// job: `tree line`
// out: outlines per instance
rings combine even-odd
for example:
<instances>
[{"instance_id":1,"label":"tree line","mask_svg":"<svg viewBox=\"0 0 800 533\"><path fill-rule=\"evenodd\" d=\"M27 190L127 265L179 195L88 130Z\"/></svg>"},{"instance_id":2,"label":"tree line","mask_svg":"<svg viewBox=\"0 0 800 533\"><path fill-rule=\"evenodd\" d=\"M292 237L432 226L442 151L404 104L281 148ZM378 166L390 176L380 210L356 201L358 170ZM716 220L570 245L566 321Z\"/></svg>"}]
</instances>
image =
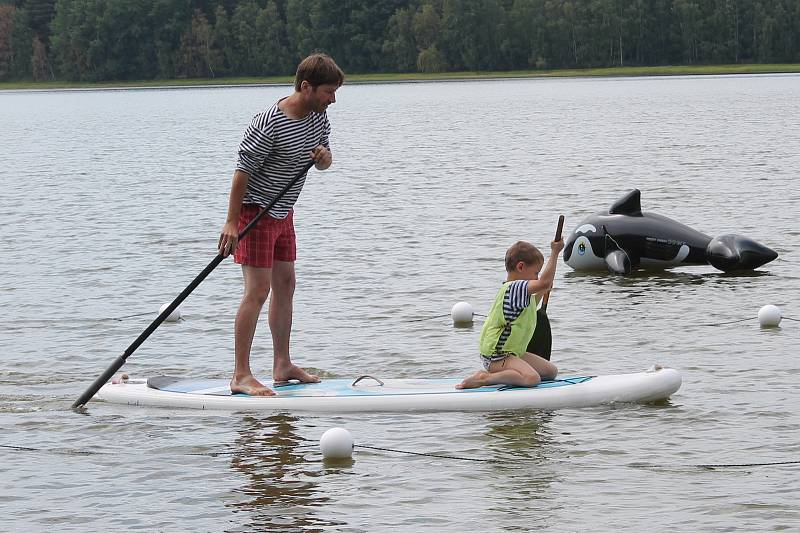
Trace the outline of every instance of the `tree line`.
<instances>
[{"instance_id":1,"label":"tree line","mask_svg":"<svg viewBox=\"0 0 800 533\"><path fill-rule=\"evenodd\" d=\"M702 64L800 62L800 0L0 0L0 80L41 80L104 81L218 77L291 75L300 59L315 50L326 51L349 73L479 71Z\"/></svg>"}]
</instances>

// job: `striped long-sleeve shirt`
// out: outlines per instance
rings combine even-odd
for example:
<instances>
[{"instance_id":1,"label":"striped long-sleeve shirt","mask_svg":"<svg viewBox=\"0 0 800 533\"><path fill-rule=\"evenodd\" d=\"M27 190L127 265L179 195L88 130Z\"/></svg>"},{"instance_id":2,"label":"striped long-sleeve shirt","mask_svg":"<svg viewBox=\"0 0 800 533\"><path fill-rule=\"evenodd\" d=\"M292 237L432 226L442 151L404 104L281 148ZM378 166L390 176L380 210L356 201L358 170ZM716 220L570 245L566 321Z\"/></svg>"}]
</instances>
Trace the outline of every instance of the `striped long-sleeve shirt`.
<instances>
[{"instance_id":1,"label":"striped long-sleeve shirt","mask_svg":"<svg viewBox=\"0 0 800 533\"><path fill-rule=\"evenodd\" d=\"M250 177L243 203L266 205L289 183L309 160L310 152L319 145L329 148L330 123L325 112L321 113L312 112L302 119L291 119L284 114L276 103L268 109L256 115L245 132L238 149L237 169L247 173ZM296 202L304 185L306 176L304 174L284 195L269 212L270 216L281 219L285 218Z\"/></svg>"}]
</instances>

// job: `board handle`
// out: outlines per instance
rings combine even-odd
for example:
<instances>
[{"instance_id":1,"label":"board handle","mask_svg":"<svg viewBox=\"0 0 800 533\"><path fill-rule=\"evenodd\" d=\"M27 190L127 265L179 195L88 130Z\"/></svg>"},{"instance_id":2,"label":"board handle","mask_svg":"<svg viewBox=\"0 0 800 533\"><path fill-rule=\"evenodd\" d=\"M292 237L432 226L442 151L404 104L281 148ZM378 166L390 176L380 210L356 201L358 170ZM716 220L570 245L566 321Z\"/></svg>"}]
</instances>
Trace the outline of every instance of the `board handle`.
<instances>
[{"instance_id":1,"label":"board handle","mask_svg":"<svg viewBox=\"0 0 800 533\"><path fill-rule=\"evenodd\" d=\"M350 386L354 386L362 380L365 379L371 379L377 382L380 386L384 386L384 382L379 379L369 375L363 375L354 380L354 382Z\"/></svg>"}]
</instances>

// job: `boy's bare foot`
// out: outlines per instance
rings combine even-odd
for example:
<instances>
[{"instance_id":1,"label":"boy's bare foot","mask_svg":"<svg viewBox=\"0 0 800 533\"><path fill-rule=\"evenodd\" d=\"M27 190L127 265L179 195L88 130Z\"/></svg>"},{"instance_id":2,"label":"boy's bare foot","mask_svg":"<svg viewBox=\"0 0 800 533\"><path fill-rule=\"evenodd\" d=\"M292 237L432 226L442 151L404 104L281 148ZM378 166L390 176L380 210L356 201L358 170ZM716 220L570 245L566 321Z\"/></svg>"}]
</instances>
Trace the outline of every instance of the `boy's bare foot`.
<instances>
[{"instance_id":1,"label":"boy's bare foot","mask_svg":"<svg viewBox=\"0 0 800 533\"><path fill-rule=\"evenodd\" d=\"M463 389L479 388L485 385L485 379L489 376L489 372L482 370L477 372L471 376L465 379L459 384L457 384L455 388L460 390Z\"/></svg>"},{"instance_id":2,"label":"boy's bare foot","mask_svg":"<svg viewBox=\"0 0 800 533\"><path fill-rule=\"evenodd\" d=\"M232 394L241 393L253 396L273 396L276 394L272 390L260 383L256 378L251 375L251 376L238 380L234 377L231 381L230 386Z\"/></svg>"},{"instance_id":3,"label":"boy's bare foot","mask_svg":"<svg viewBox=\"0 0 800 533\"><path fill-rule=\"evenodd\" d=\"M293 364L281 369L273 368L273 378L276 383L288 382L290 380L296 380L302 383L316 383L320 382L320 378L316 375L310 374L303 369Z\"/></svg>"}]
</instances>

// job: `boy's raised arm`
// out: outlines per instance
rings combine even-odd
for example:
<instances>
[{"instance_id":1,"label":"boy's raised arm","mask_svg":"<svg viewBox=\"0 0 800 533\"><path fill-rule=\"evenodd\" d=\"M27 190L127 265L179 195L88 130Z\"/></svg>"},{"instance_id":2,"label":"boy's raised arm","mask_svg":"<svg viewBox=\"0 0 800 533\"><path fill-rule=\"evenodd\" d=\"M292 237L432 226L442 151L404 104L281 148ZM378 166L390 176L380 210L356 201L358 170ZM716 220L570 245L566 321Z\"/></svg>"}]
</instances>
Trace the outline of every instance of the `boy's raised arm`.
<instances>
[{"instance_id":1,"label":"boy's raised arm","mask_svg":"<svg viewBox=\"0 0 800 533\"><path fill-rule=\"evenodd\" d=\"M532 295L534 294L541 295L552 289L555 274L556 266L559 254L564 248L564 243L563 239L551 242L551 253L540 274L538 280L530 280L528 284L528 293Z\"/></svg>"}]
</instances>

